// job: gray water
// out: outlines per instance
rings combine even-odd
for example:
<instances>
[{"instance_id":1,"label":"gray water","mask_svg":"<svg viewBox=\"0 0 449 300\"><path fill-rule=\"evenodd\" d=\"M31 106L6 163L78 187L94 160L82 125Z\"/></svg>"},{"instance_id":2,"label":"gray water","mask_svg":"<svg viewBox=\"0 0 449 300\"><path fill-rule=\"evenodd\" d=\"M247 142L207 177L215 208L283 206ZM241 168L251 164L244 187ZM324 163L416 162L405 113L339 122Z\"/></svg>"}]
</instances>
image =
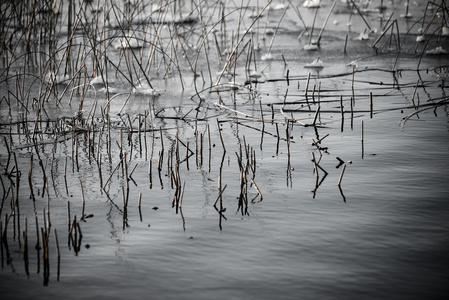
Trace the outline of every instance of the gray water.
<instances>
[{"instance_id":1,"label":"gray water","mask_svg":"<svg viewBox=\"0 0 449 300\"><path fill-rule=\"evenodd\" d=\"M35 147L23 129L11 127L14 134L10 136L9 107L15 108L11 115L19 121L22 111L18 104L10 106L4 97L1 102L1 131L0 162L4 187L0 214L4 230L6 215L11 216L11 190L15 190L15 177L6 174L15 164L6 150L6 142L14 151L20 172L19 209L8 219L7 244L2 243L2 266L0 274L0 293L2 299L57 298L75 299L441 299L448 293L449 199L449 150L446 84L433 70L447 63L447 55L424 56L419 73L416 69L418 57L408 53L401 53L400 73L390 72L397 54L389 53L371 57L373 37L367 42L350 40L347 55L341 53L347 31L332 25L323 37L321 49L315 52L300 50L306 40L297 40L297 30L290 31L292 8L272 49L274 60L262 60L269 38L257 56L259 70L265 68L261 77L248 83L243 67L236 72L237 90L210 93L206 82L202 102L196 97L192 77L185 76L186 88L182 92L176 74L166 80L158 76L151 82L163 91L158 97L132 94L125 106L126 94L111 101L111 162L108 158L106 130L92 138L93 148L102 154L103 190L100 185L96 155L90 153L87 135L83 133L54 142L53 134L40 134ZM180 179L185 183L181 208L171 207L175 191L171 186L167 163L170 148L176 148L176 137L196 153L195 134L204 134L203 162L198 164L196 154L179 164ZM236 157L244 143L253 148L256 158L255 182L263 195L261 202L255 187L248 184L248 213L243 215L238 205L240 189L238 161ZM43 215L50 217L49 239L49 277L44 275L42 250L36 251L35 216L43 229ZM106 181L120 161L120 129L130 171L136 166L129 182L129 200L125 214L122 192L127 184L120 168ZM66 97L58 108L48 101L45 110L51 120L76 113L79 105L79 95L70 106ZM67 202L70 202L71 217L77 214L82 236L78 252L68 242ZM108 101L98 87L87 91L83 109L88 112L97 104L96 118L101 119L100 108ZM147 113L149 132L131 135L132 145L127 142L127 114L137 125L137 115ZM217 199L220 168L223 191L223 219L213 205ZM25 217L28 224L28 273L24 255L25 247L17 226L25 231ZM160 181L157 173L158 153L162 148L161 133L163 138L165 156ZM345 5L338 3L335 15L341 27L346 23ZM308 69L303 66L320 56L325 68ZM34 202L27 179L32 152ZM398 15L403 11L403 1L386 4ZM42 196L43 174L39 161L43 164L48 180L48 191ZM14 84L2 78L0 93L13 90ZM318 102L322 110L316 126L301 126L313 122ZM326 174L318 168L318 180L311 159L313 153ZM130 87L121 81L110 86L129 93ZM80 181L84 190L86 220L79 220L83 209ZM327 1L319 13L321 25L330 5ZM309 24L313 14L307 8L299 8ZM352 86L353 68L348 63L360 57ZM54 229L58 231L60 258L58 262ZM282 11L273 11L273 23L277 24ZM152 185L150 189L148 172L150 159L152 163ZM370 117L369 91L373 93L373 113ZM73 149L75 139L78 147L78 170ZM186 155L186 148L178 143L181 159ZM310 78L307 101L304 92L309 72ZM30 106L29 120L34 121L36 110ZM351 118L350 106L352 93L356 97ZM211 134L211 150L208 154L208 127ZM311 144L321 138L321 150ZM340 110L340 94L344 108L343 121ZM213 61L212 66L221 71L220 63ZM220 126L225 152L216 126ZM418 80L417 97L411 100ZM322 89L312 94L313 85ZM289 127L290 145L285 139ZM447 37L442 37L443 45L447 47ZM271 123L271 104L275 115ZM363 144L360 140L363 120ZM345 162L339 167L338 156ZM264 124L261 120L260 106L263 112ZM281 139L277 139L276 122ZM291 80L285 80L287 69ZM414 7L413 14L423 9ZM104 128L100 121L95 128ZM340 188L338 184L344 166ZM288 63L285 67L281 53Z\"/></svg>"}]
</instances>

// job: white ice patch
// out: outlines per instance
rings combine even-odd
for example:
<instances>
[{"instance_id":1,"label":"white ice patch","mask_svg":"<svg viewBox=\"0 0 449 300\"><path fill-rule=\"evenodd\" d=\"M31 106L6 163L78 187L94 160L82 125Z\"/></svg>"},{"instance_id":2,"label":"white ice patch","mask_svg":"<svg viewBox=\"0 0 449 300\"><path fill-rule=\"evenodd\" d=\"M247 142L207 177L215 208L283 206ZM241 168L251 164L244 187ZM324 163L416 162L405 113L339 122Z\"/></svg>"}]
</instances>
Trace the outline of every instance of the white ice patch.
<instances>
[{"instance_id":1,"label":"white ice patch","mask_svg":"<svg viewBox=\"0 0 449 300\"><path fill-rule=\"evenodd\" d=\"M420 35L418 37L417 35L416 42L419 42L417 43L424 41L424 36Z\"/></svg>"},{"instance_id":2,"label":"white ice patch","mask_svg":"<svg viewBox=\"0 0 449 300\"><path fill-rule=\"evenodd\" d=\"M271 3L270 9L275 11L277 10L281 10L285 9L286 5L282 3L273 3L272 5Z\"/></svg>"},{"instance_id":3,"label":"white ice patch","mask_svg":"<svg viewBox=\"0 0 449 300\"><path fill-rule=\"evenodd\" d=\"M369 32L367 31L363 31L365 32L361 32L359 36L355 39L358 40L368 40L369 38Z\"/></svg>"},{"instance_id":4,"label":"white ice patch","mask_svg":"<svg viewBox=\"0 0 449 300\"><path fill-rule=\"evenodd\" d=\"M272 60L273 58L271 54L272 53L267 53L263 55L262 54L261 60L265 61L266 60Z\"/></svg>"},{"instance_id":5,"label":"white ice patch","mask_svg":"<svg viewBox=\"0 0 449 300\"><path fill-rule=\"evenodd\" d=\"M449 36L449 27L445 26L443 27L442 28L442 36Z\"/></svg>"},{"instance_id":6,"label":"white ice patch","mask_svg":"<svg viewBox=\"0 0 449 300\"><path fill-rule=\"evenodd\" d=\"M313 51L318 49L318 46L315 44L309 44L305 45L303 49L309 51Z\"/></svg>"},{"instance_id":7,"label":"white ice patch","mask_svg":"<svg viewBox=\"0 0 449 300\"><path fill-rule=\"evenodd\" d=\"M356 59L355 61L352 61L347 65L352 67L354 68L357 68L358 67Z\"/></svg>"},{"instance_id":8,"label":"white ice patch","mask_svg":"<svg viewBox=\"0 0 449 300\"><path fill-rule=\"evenodd\" d=\"M445 54L449 53L440 46L439 46L434 49L426 51L426 54L431 55L435 55Z\"/></svg>"},{"instance_id":9,"label":"white ice patch","mask_svg":"<svg viewBox=\"0 0 449 300\"><path fill-rule=\"evenodd\" d=\"M308 64L305 65L305 68L324 68L324 64L323 61L321 61L319 57L315 59L312 63Z\"/></svg>"},{"instance_id":10,"label":"white ice patch","mask_svg":"<svg viewBox=\"0 0 449 300\"><path fill-rule=\"evenodd\" d=\"M108 89L105 88L107 87L104 87L98 90L99 93L104 93L105 95L108 91L110 95L111 94L117 94L124 91L118 87L108 86Z\"/></svg>"},{"instance_id":11,"label":"white ice patch","mask_svg":"<svg viewBox=\"0 0 449 300\"><path fill-rule=\"evenodd\" d=\"M125 36L115 43L115 48L118 49L134 49L141 48L143 44L141 39L139 39L133 36Z\"/></svg>"},{"instance_id":12,"label":"white ice patch","mask_svg":"<svg viewBox=\"0 0 449 300\"><path fill-rule=\"evenodd\" d=\"M310 8L319 8L321 5L321 0L307 0L303 3L303 7Z\"/></svg>"},{"instance_id":13,"label":"white ice patch","mask_svg":"<svg viewBox=\"0 0 449 300\"><path fill-rule=\"evenodd\" d=\"M249 78L257 79L262 77L262 73L255 71L251 71L248 75Z\"/></svg>"},{"instance_id":14,"label":"white ice patch","mask_svg":"<svg viewBox=\"0 0 449 300\"><path fill-rule=\"evenodd\" d=\"M90 82L91 85L102 85L104 84L103 80L101 76L97 76L93 78ZM115 79L113 78L108 77L107 80L108 80L108 84L112 84L115 83ZM106 76L104 79L106 80Z\"/></svg>"},{"instance_id":15,"label":"white ice patch","mask_svg":"<svg viewBox=\"0 0 449 300\"><path fill-rule=\"evenodd\" d=\"M59 75L52 73L54 72L50 72L46 74L44 78L44 81L48 83L53 83L57 84L62 83L66 81L70 81L71 79L72 78L68 75Z\"/></svg>"},{"instance_id":16,"label":"white ice patch","mask_svg":"<svg viewBox=\"0 0 449 300\"><path fill-rule=\"evenodd\" d=\"M157 96L161 94L161 91L151 88L149 84L147 83L142 83L144 84L139 84L139 85L133 88L132 93L138 95L142 95Z\"/></svg>"}]
</instances>

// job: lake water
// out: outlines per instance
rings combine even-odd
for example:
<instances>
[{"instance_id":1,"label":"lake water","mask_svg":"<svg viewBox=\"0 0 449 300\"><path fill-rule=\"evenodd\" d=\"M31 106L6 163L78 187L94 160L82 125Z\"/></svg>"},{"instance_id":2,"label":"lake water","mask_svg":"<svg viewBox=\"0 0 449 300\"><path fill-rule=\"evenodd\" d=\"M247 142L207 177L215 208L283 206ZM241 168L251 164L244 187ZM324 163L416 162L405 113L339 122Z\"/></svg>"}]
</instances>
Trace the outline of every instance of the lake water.
<instances>
[{"instance_id":1,"label":"lake water","mask_svg":"<svg viewBox=\"0 0 449 300\"><path fill-rule=\"evenodd\" d=\"M48 53L48 43L37 42L39 24L28 52L18 34L21 30L18 13L11 13L1 31L11 37L8 53L0 66L0 135L0 161L2 185L1 223L2 227L0 290L1 299L125 299L441 299L448 293L449 205L449 119L447 89L447 54L421 56L422 50L449 49L448 37L437 32L447 18L447 8L435 6L424 15L425 3L410 3L411 18L404 18L406 1L383 1L386 8L380 20L377 0L367 5L357 2L365 21L351 3L337 2L323 33L319 49L307 51L309 35L298 36L304 28L297 11L311 30L316 9L303 7L303 1L278 1L257 20L253 15L263 10L268 1L241 1L171 3L157 10L158 1L138 1L128 8L119 5L86 3L72 21L79 19L71 53L72 69L65 82L54 84L41 78L56 65L32 53ZM63 75L67 34L68 1L63 1L55 33L58 75ZM137 23L131 26L146 46L132 51L115 47L123 35L127 18ZM383 35L376 49L372 47L392 13L400 34L401 52L395 47L396 31ZM312 39L316 38L334 1L323 1L316 18ZM246 32L232 66L213 88L233 48ZM103 84L93 81L106 56L109 96ZM430 23L426 42L417 44L418 29ZM110 14L103 27L103 13L98 14L98 26L92 19L98 6ZM259 52L244 45L251 39L259 42ZM157 93L150 88L140 68L148 68L149 80ZM319 57L324 66L320 68L306 68ZM367 22L371 28L368 39L359 40L360 33L368 33ZM93 43L98 41L99 58L96 62ZM45 259L43 238L48 241L48 255ZM177 23L179 10L182 19L196 22ZM11 4L2 4L2 11L11 11ZM200 46L206 29L208 44ZM155 23L144 18L141 26L135 25L149 14ZM92 28L99 29L96 39L90 33ZM27 231L27 246L22 235ZM151 54L153 44L158 54ZM181 203L173 200L182 195Z\"/></svg>"}]
</instances>

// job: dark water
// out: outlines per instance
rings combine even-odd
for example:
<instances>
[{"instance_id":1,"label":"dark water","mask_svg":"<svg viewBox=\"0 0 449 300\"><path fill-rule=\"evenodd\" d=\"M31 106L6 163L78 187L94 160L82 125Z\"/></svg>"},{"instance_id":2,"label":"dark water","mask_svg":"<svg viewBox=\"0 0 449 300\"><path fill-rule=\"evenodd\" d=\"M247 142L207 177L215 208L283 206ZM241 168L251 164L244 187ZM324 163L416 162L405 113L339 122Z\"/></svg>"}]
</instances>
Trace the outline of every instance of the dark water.
<instances>
[{"instance_id":1,"label":"dark water","mask_svg":"<svg viewBox=\"0 0 449 300\"><path fill-rule=\"evenodd\" d=\"M449 147L446 84L433 70L447 63L447 55L423 57L419 73L416 68L419 57L406 50L400 56L400 72L390 72L397 55L393 52L376 56L371 46L375 38L365 41L354 41L364 23L354 11L351 29L347 28L347 5L339 2L318 52L301 50L308 38L297 39L298 30L291 30L291 24L298 22L291 7L272 48L273 60L261 60L270 42L267 38L257 56L257 69L263 72L257 81L247 77L243 66L236 73L237 90L213 93L197 79L204 101L198 100L187 63L183 62L186 86L182 92L176 75L166 80L157 76L153 82L163 92L157 97L132 94L125 106L127 94L113 98L110 108L111 132L111 162L108 158L107 129L89 136L82 132L73 138L69 135L55 143L53 134L40 134L35 147L29 135L12 125L10 136L9 115L18 120L23 112L20 106L1 99L1 131L0 162L4 186L0 213L3 229L8 214L6 242L2 242L2 266L0 274L0 294L3 299L55 298L78 299L441 299L448 293L449 203ZM238 205L240 190L238 155L246 142L256 155L255 181L263 196L261 203L254 186L248 184L248 213L243 215ZM177 137L196 154L179 164L180 179L185 185L181 209L171 207L175 191L171 186L168 163L169 149L175 149ZM35 217L42 228L44 215L52 221L48 229L49 273L45 276L43 250L36 251ZM79 108L80 96L75 96L72 105L65 97L62 106L46 103L46 113L52 121L61 116L72 116ZM123 202L126 179L120 168L106 181L120 161L120 129L123 136L129 172L136 166L128 183L130 188L126 213ZM73 216L77 214L82 236L78 251L68 239L67 202ZM89 90L84 101L85 113L97 104L96 119L101 120L100 107L105 107L108 99L98 91ZM128 145L128 114L136 129L138 115L148 112L147 126L156 130L139 135L134 132ZM20 176L18 208L11 209L11 193L15 194L14 157L8 154L6 144L15 152ZM217 199L220 168L223 191L223 219L213 206ZM96 156L89 152L89 137L95 150L102 154L103 190L100 185ZM404 12L403 0L385 4L397 15ZM161 132L165 156L160 179L157 172L158 152L162 149ZM30 199L31 190L27 180L32 152L33 156L32 184L36 200ZM324 0L317 22L321 26L331 4ZM325 65L322 69L303 68L319 56ZM111 87L126 94L131 89L125 82L111 83ZM14 91L13 84L2 77L1 94ZM21 232L25 231L25 218L28 232L28 265ZM203 134L203 164L196 142L195 135ZM274 29L282 14L280 10L270 12L273 19L269 28ZM308 24L314 19L311 10L299 8ZM316 127L300 125L312 123L318 104L321 110ZM318 168L318 180L311 159L313 153L326 174ZM400 20L401 32L417 21L418 17L409 21ZM346 34L351 36L347 55L342 54ZM371 14L368 20L380 31L377 15ZM307 100L304 94L308 72L311 76ZM54 229L59 237L60 257L58 262ZM43 168L48 178L48 192L44 193ZM211 59L214 71L223 68L216 59ZM148 172L150 159L152 163L152 184L150 189ZM370 117L369 92L373 93L373 113ZM30 106L29 120L34 121L36 109ZM220 126L226 151L223 150L217 126ZM230 15L230 24L236 28L237 16ZM358 59L356 70L346 64ZM414 16L424 7L412 6ZM78 147L78 167L75 160L74 145ZM178 144L183 159L187 148ZM211 135L211 150L209 155L208 127ZM345 171L339 188L338 183L344 165ZM83 210L81 183L86 200ZM321 150L312 144L321 139ZM203 74L207 74L205 63L201 61ZM442 36L441 42L447 46L447 37ZM340 103L345 107L342 121ZM355 99L351 116L351 96ZM79 221L83 211L87 218ZM40 93L34 84L32 92ZM99 120L95 128L103 128ZM364 138L361 142L362 120Z\"/></svg>"}]
</instances>

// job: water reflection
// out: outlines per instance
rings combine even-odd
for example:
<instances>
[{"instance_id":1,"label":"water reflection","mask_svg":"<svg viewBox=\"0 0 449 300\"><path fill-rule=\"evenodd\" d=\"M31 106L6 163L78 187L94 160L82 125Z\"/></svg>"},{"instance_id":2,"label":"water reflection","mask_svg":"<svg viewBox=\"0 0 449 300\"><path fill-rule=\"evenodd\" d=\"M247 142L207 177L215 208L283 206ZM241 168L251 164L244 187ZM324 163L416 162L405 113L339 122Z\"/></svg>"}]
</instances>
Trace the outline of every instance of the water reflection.
<instances>
[{"instance_id":1,"label":"water reflection","mask_svg":"<svg viewBox=\"0 0 449 300\"><path fill-rule=\"evenodd\" d=\"M80 4L80 14L66 12L38 14L24 2L16 5L2 28L11 45L5 45L1 84L0 153L2 200L0 211L1 281L9 290L0 294L8 299L27 293L36 298L48 297L46 293L64 294L76 288L76 293L66 297L99 298L140 298L150 295L166 299L257 298L299 298L320 299L337 295L347 299L362 295L375 299L400 296L426 298L443 295L447 238L447 138L447 98L444 80L422 70L415 71L417 62L409 63L390 57L407 58L408 36L396 36L398 28L409 28L412 23L380 19L380 28L394 28L377 41L386 43L368 58L373 43L352 39L358 33L341 25L342 21L366 18L374 28L377 24L352 2L338 4L341 13L328 15L337 21L328 35L329 26L314 53L302 51L303 42L291 28L299 16L305 26L325 18L321 9L292 11L293 6L276 7L250 1L247 7L234 7L225 2L189 4L180 1L161 5L126 4L123 17L117 4L104 2L95 18ZM74 34L56 34L52 26L38 31L36 25L56 21ZM327 64L310 73L304 65L319 54ZM387 47L390 41L398 43L403 39L403 52ZM388 3L383 13L400 12L395 3ZM272 61L262 60L260 51L269 47ZM63 228L61 250L57 240L56 227ZM433 65L441 60L423 56L423 63ZM256 16L249 27L246 18L251 10ZM180 21L168 22L168 16L179 15ZM126 40L138 42L138 48L128 46ZM118 41L125 42L118 48L108 47ZM403 70L390 70L398 62ZM360 36L367 37L377 34L370 31ZM24 32L19 24L30 25ZM123 20L132 20L124 29ZM46 285L44 292L35 286ZM186 20L185 11L193 13Z\"/></svg>"}]
</instances>

